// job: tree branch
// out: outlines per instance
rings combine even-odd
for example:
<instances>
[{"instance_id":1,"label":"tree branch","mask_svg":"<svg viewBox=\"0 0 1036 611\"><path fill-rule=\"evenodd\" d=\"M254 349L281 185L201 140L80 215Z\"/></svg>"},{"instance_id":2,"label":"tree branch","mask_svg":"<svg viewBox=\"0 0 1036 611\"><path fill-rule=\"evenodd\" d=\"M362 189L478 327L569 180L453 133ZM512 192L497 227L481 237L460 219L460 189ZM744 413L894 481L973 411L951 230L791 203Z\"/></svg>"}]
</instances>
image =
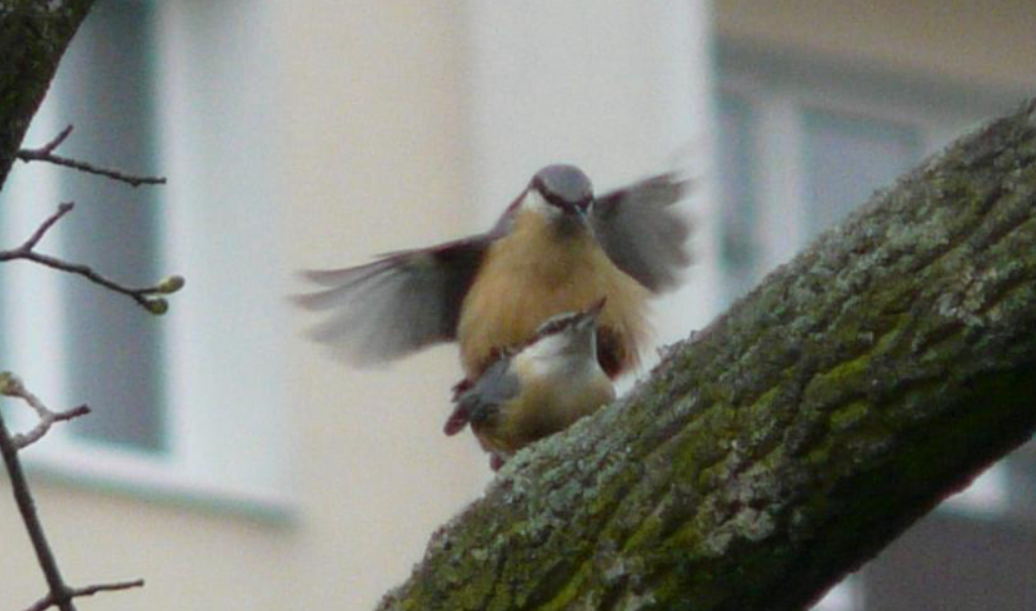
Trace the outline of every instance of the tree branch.
<instances>
[{"instance_id":1,"label":"tree branch","mask_svg":"<svg viewBox=\"0 0 1036 611\"><path fill-rule=\"evenodd\" d=\"M30 155L43 156L51 153L66 140L73 130L73 125L69 124L52 140L42 147L38 149L19 149L18 155L21 159L23 152Z\"/></svg>"},{"instance_id":2,"label":"tree branch","mask_svg":"<svg viewBox=\"0 0 1036 611\"><path fill-rule=\"evenodd\" d=\"M0 191L4 184L25 133L49 86L65 49L92 5L93 0L51 0L47 2L20 0L0 0L0 52L3 68L0 72ZM25 434L11 438L0 411L0 452L9 475L15 500L49 587L49 594L30 608L35 611L57 606L63 611L75 611L74 598L102 592L141 586L144 581L93 585L82 588L71 588L64 582L37 515L33 498L18 457L18 451L43 436L54 422L66 420L89 412L85 406L62 412L52 412L12 375L0 372L0 393L24 399L40 415L41 423ZM71 265L59 259L37 254L34 248L54 224L73 207L63 203L56 213L47 219L20 248L10 251L0 251L0 260L27 259L85 276L90 280L117 291L117 285L92 272L88 267ZM36 153L46 159L61 144L71 131L71 126ZM183 283L182 278L172 277L160 283L161 293L175 292ZM164 299L152 299L148 309L153 312L166 305Z\"/></svg>"},{"instance_id":3,"label":"tree branch","mask_svg":"<svg viewBox=\"0 0 1036 611\"><path fill-rule=\"evenodd\" d=\"M119 582L104 584L98 584L81 588L72 588L67 591L66 595L60 598L56 598L53 594L49 594L41 599L24 611L43 611L53 606L60 606L63 600L69 600L80 597L92 596L100 592L118 591L142 587L146 584L142 578L134 581Z\"/></svg>"},{"instance_id":4,"label":"tree branch","mask_svg":"<svg viewBox=\"0 0 1036 611\"><path fill-rule=\"evenodd\" d=\"M10 478L15 500L52 595L63 596L67 589L53 554L47 541L37 514L32 496L17 456L17 449L6 427L1 413L0 416L0 449ZM74 607L67 601L59 606L64 611L74 611Z\"/></svg>"},{"instance_id":5,"label":"tree branch","mask_svg":"<svg viewBox=\"0 0 1036 611\"><path fill-rule=\"evenodd\" d=\"M512 458L482 498L433 536L424 559L404 585L385 596L378 609L468 610L663 609L788 611L803 608L990 463L1032 436L1036 421L1036 104L1034 100L1017 113L965 138L900 181L820 239L691 340L680 343L629 396Z\"/></svg>"},{"instance_id":6,"label":"tree branch","mask_svg":"<svg viewBox=\"0 0 1036 611\"><path fill-rule=\"evenodd\" d=\"M60 219L74 208L74 202L61 203L56 212L46 219L23 244L16 248L8 250L0 250L0 263L8 261L22 260L30 261L65 272L82 276L91 282L114 292L128 296L152 314L161 315L168 311L168 302L163 298L155 295L171 294L181 289L186 282L179 276L170 276L153 286L135 288L126 286L108 278L86 265L74 263L49 255L38 253L35 248L39 242Z\"/></svg>"},{"instance_id":7,"label":"tree branch","mask_svg":"<svg viewBox=\"0 0 1036 611\"><path fill-rule=\"evenodd\" d=\"M15 500L49 587L49 594L30 607L28 611L41 611L55 605L63 611L76 611L71 599L84 596L91 596L102 591L120 590L143 586L143 580L106 584L98 584L80 588L71 588L64 581L40 522L33 498L18 457L18 451L42 437L54 422L68 420L89 413L89 409L86 405L63 412L54 412L48 408L10 372L0 372L0 395L22 399L37 413L41 420L40 424L24 435L10 435L0 411L0 450L10 479Z\"/></svg>"},{"instance_id":8,"label":"tree branch","mask_svg":"<svg viewBox=\"0 0 1036 611\"><path fill-rule=\"evenodd\" d=\"M12 436L12 442L16 450L20 450L42 438L49 430L53 424L89 414L91 410L85 405L59 412L52 411L35 395L25 388L21 381L9 372L0 372L0 395L20 398L35 411L39 419L39 423L28 432Z\"/></svg>"},{"instance_id":9,"label":"tree branch","mask_svg":"<svg viewBox=\"0 0 1036 611\"><path fill-rule=\"evenodd\" d=\"M31 120L43 98L56 70L59 61L73 36L92 5L93 0L65 0L46 2L30 2L19 0L0 0L0 55L3 59L3 68L0 72L0 191L3 186L20 144Z\"/></svg>"},{"instance_id":10,"label":"tree branch","mask_svg":"<svg viewBox=\"0 0 1036 611\"><path fill-rule=\"evenodd\" d=\"M70 124L50 142L38 149L19 149L16 156L24 162L37 161L47 162L84 172L103 176L126 183L134 187L146 184L164 184L168 181L165 177L132 175L118 170L97 167L89 163L54 154L53 152L70 134L74 127Z\"/></svg>"}]
</instances>

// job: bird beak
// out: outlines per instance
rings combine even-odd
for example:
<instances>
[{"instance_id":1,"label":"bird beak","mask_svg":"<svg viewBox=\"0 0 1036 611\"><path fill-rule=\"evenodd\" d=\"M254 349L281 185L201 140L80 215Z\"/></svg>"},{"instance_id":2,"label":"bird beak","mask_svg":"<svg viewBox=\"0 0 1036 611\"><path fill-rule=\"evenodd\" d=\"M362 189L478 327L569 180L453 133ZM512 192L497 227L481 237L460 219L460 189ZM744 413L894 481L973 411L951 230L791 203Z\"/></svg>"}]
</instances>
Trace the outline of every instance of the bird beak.
<instances>
[{"instance_id":1,"label":"bird beak","mask_svg":"<svg viewBox=\"0 0 1036 611\"><path fill-rule=\"evenodd\" d=\"M602 297L592 305L586 310L586 314L594 319L596 319L603 309L606 303L607 299L606 297Z\"/></svg>"},{"instance_id":2,"label":"bird beak","mask_svg":"<svg viewBox=\"0 0 1036 611\"><path fill-rule=\"evenodd\" d=\"M586 225L588 222L588 214L589 206L573 205L571 206L572 212L578 219L581 224Z\"/></svg>"},{"instance_id":3,"label":"bird beak","mask_svg":"<svg viewBox=\"0 0 1036 611\"><path fill-rule=\"evenodd\" d=\"M578 321L577 325L581 329L594 328L599 315L603 309L607 298L601 298L586 310Z\"/></svg>"}]
</instances>

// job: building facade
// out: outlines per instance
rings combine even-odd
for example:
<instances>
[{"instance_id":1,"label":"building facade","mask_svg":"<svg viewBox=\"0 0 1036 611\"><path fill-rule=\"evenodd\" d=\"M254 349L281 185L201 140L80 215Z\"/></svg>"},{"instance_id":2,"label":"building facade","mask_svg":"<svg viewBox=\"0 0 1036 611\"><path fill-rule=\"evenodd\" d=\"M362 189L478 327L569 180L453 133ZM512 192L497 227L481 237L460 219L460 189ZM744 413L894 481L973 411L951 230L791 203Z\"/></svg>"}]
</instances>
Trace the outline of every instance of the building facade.
<instances>
[{"instance_id":1,"label":"building facade","mask_svg":"<svg viewBox=\"0 0 1036 611\"><path fill-rule=\"evenodd\" d=\"M434 530L479 494L493 476L472 438L442 436L451 385L459 375L454 348L442 346L374 371L348 369L300 338L307 321L286 304L298 269L354 265L380 252L447 239L487 227L540 166L561 160L582 166L602 191L655 172L679 168L697 181L687 208L696 221L695 263L685 288L657 303L657 343L664 344L702 326L765 274L878 188L964 130L1036 91L1030 39L1036 25L1036 7L1021 1L999 3L996 12L961 2L839 4L802 0L763 4L738 1L503 3L201 1L101 1L78 36L25 145L48 141L66 122L77 126L64 152L128 170L169 175L167 188L136 190L36 165L15 167L0 203L0 243L18 243L61 201L76 200L78 209L45 245L139 285L176 272L189 281L162 320L147 316L126 300L32 266L0 267L0 361L55 407L89 402L97 414L60 430L26 453L45 525L67 576L77 583L145 577L147 587L91 601L100 608L371 608L381 594L405 578ZM820 605L828 611L938 609L1036 608L1036 570L1026 561L1036 550L1036 458L1025 448L919 525ZM0 555L0 606L20 609L38 598L44 586L13 507L0 513L5 553Z\"/></svg>"}]
</instances>

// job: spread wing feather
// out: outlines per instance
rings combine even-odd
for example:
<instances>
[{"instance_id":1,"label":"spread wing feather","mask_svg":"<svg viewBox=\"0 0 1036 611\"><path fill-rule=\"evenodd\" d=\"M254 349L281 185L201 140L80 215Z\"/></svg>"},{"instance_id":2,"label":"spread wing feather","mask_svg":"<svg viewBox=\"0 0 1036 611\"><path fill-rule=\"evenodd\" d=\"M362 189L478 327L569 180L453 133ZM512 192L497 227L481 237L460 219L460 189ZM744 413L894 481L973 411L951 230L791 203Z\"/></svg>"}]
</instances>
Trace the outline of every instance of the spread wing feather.
<instances>
[{"instance_id":1,"label":"spread wing feather","mask_svg":"<svg viewBox=\"0 0 1036 611\"><path fill-rule=\"evenodd\" d=\"M328 313L328 318L310 330L310 338L329 346L335 355L359 365L371 364L397 358L424 347L455 338L461 303L477 272L485 250L494 237L489 233L426 248L390 253L371 263L352 268L303 272L304 277L321 288L313 292L293 297L296 303L308 310Z\"/></svg>"},{"instance_id":2,"label":"spread wing feather","mask_svg":"<svg viewBox=\"0 0 1036 611\"><path fill-rule=\"evenodd\" d=\"M690 257L685 248L691 227L686 218L673 209L673 205L683 198L687 191L689 183L672 174L666 174L643 180L595 199L589 211L589 219L596 238L615 265L653 292L662 292L674 288L679 282L679 272L690 263Z\"/></svg>"}]
</instances>

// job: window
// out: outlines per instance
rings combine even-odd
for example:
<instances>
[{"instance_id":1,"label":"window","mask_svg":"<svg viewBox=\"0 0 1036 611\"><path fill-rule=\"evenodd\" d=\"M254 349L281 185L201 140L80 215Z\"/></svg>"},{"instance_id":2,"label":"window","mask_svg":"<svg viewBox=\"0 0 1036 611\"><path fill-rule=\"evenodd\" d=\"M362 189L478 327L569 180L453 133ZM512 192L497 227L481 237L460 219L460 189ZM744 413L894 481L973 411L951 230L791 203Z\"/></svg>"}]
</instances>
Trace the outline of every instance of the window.
<instances>
[{"instance_id":1,"label":"window","mask_svg":"<svg viewBox=\"0 0 1036 611\"><path fill-rule=\"evenodd\" d=\"M881 118L829 109L804 107L800 118L804 161L805 184L806 232L811 238L840 221L849 213L856 203L866 201L876 186L890 184L920 159L919 134L915 126Z\"/></svg>"},{"instance_id":2,"label":"window","mask_svg":"<svg viewBox=\"0 0 1036 611\"><path fill-rule=\"evenodd\" d=\"M755 233L758 228L759 210L755 192L757 188L758 172L754 150L756 121L751 104L745 99L733 93L721 92L718 108L721 138L718 143L720 178L723 200L721 226L720 255L724 265L727 298L748 292L756 278L761 255Z\"/></svg>"},{"instance_id":3,"label":"window","mask_svg":"<svg viewBox=\"0 0 1036 611\"><path fill-rule=\"evenodd\" d=\"M69 427L71 434L84 440L127 447L147 452L162 452L168 443L162 393L162 321L139 311L139 306L127 299L66 275L58 278L65 309L61 332L65 342L68 394L97 408L91 417L79 419ZM77 126L63 153L142 174L160 173L156 158L158 141L152 62L154 57L152 5L142 2L102 3L80 31L62 65L61 78L55 82L54 115ZM76 172L55 171L59 201L79 201L79 209L64 220L62 251L69 259L83 262L131 285L147 285L158 279L163 269L158 239L161 208L166 204L161 188L128 189L125 185Z\"/></svg>"},{"instance_id":4,"label":"window","mask_svg":"<svg viewBox=\"0 0 1036 611\"><path fill-rule=\"evenodd\" d=\"M225 177L220 186L230 192L214 195L198 177L206 175L212 159L199 148L223 149L235 137L245 149L251 141L228 118L222 131L190 118L199 113L225 116L213 109L242 102L241 122L255 121L263 108L252 87L228 80L218 92L201 89L197 84L224 67L219 49L262 50L259 32L238 29L243 16L219 7L125 0L98 3L84 23L65 56L51 90L26 139L26 146L42 146L70 122L76 128L59 153L136 174L174 175L169 186L134 188L99 177L36 163L15 165L0 200L0 244L19 244L64 200L78 204L48 235L39 248L85 264L131 287L149 285L174 272L188 277L188 288L172 297L168 316L151 316L132 301L75 277L18 261L0 267L0 360L55 408L89 403L92 415L56 428L26 457L33 466L60 478L169 498L227 505L279 515L290 506L285 490L287 447L282 422L277 342L255 313L268 317L281 306L283 291L270 278L273 231L243 213L273 216L270 178L263 178L264 156L254 155L247 171ZM216 200L223 214L241 216L241 223L218 222L206 214ZM184 62L184 57L205 49L207 62ZM239 256L250 257L255 266L242 265ZM259 51L250 61L266 62Z\"/></svg>"},{"instance_id":5,"label":"window","mask_svg":"<svg viewBox=\"0 0 1036 611\"><path fill-rule=\"evenodd\" d=\"M790 258L818 234L837 223L878 188L890 186L897 177L976 123L1011 107L1012 101L936 83L923 83L826 64L819 60L768 53L723 41L718 52L721 198L720 258L727 302L737 298L757 283L767 271ZM816 608L823 611L851 611L947 607L937 591L932 599L918 592L932 593L920 576L931 576L927 584L940 583L933 574L952 575L951 581L999 564L976 549L1030 560L1018 562L1028 570L1005 571L1001 578L985 582L987 600L976 606L952 606L956 609L1031 608L1036 587L1036 571L1031 570L1031 555L1036 546L1036 512L1033 505L1036 476L1035 445L1031 443L980 476L969 489L947 500L934 515L925 519L858 575L833 590ZM954 537L971 545L968 552L952 554ZM976 588L960 587L957 600L978 595ZM936 560L940 550L949 555Z\"/></svg>"},{"instance_id":6,"label":"window","mask_svg":"<svg viewBox=\"0 0 1036 611\"><path fill-rule=\"evenodd\" d=\"M19 300L3 310L13 312L3 320L5 334L27 344L37 341L42 333L26 333L19 310L32 302L53 301L53 308L38 329L46 329L63 338L60 357L54 352L23 357L46 362L48 368L61 369L67 395L95 407L92 415L69 424L67 434L79 442L109 445L151 453L163 452L168 443L162 393L162 324L129 300L64 273L37 279L39 274L52 274L41 269L1 270L6 301ZM75 125L75 132L59 151L65 155L142 174L156 173L156 113L152 63L154 54L152 6L143 2L117 2L100 4L85 22L69 49L27 142L47 142L66 122ZM150 188L134 189L99 177L37 164L15 167L4 206L7 221L6 242L17 243L60 202L75 201L79 208L61 221L42 247L72 261L84 263L129 285L146 285L157 279L161 268L158 235L163 192ZM16 364L17 346L9 345L7 353Z\"/></svg>"},{"instance_id":7,"label":"window","mask_svg":"<svg viewBox=\"0 0 1036 611\"><path fill-rule=\"evenodd\" d=\"M722 41L718 49L718 108L720 120L719 152L723 213L720 245L729 301L757 282L765 272L790 258L818 233L834 224L878 188L888 186L896 177L970 127L1014 103L937 83L924 83L830 65L817 60L762 51Z\"/></svg>"}]
</instances>

